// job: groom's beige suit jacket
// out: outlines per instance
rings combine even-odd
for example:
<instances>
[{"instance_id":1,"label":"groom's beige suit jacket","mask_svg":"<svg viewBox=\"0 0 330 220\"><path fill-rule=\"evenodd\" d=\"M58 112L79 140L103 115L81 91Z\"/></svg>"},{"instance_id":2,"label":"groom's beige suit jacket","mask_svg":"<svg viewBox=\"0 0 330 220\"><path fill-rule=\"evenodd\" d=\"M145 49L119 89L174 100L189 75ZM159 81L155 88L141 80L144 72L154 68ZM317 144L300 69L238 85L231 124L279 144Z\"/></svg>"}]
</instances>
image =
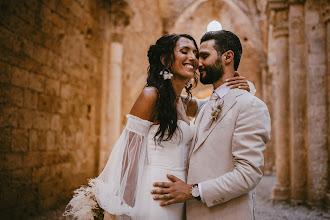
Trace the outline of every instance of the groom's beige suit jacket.
<instances>
[{"instance_id":1,"label":"groom's beige suit jacket","mask_svg":"<svg viewBox=\"0 0 330 220\"><path fill-rule=\"evenodd\" d=\"M194 200L187 201L186 210L187 220L217 219L226 220L233 220L254 219L254 210L255 188L263 176L262 169L264 163L263 152L270 137L270 118L268 110L266 106L261 100L244 90L235 89L231 89L223 98L224 103L220 114L207 131L199 127L201 120L210 120L206 117L202 117L204 113L206 104L201 107L195 121L196 131L189 154L189 160L187 182L190 184L201 183L202 192L205 202Z\"/></svg>"}]
</instances>

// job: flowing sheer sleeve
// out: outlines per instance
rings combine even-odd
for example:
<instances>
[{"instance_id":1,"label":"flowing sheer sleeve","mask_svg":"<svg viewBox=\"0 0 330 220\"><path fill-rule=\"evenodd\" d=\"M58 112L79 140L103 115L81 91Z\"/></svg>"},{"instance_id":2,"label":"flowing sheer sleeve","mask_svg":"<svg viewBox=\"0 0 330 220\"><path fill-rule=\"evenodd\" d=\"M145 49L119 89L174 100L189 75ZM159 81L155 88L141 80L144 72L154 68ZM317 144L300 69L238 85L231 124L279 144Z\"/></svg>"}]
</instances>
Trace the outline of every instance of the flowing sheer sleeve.
<instances>
[{"instance_id":1,"label":"flowing sheer sleeve","mask_svg":"<svg viewBox=\"0 0 330 220\"><path fill-rule=\"evenodd\" d=\"M133 217L135 212L135 203L136 189L140 182L144 165L148 163L147 158L147 135L152 122L144 120L132 115L127 115L128 121L124 130L117 142L103 171L97 179L96 177L96 190L97 188L96 198L100 207L113 215L127 215Z\"/></svg>"},{"instance_id":2,"label":"flowing sheer sleeve","mask_svg":"<svg viewBox=\"0 0 330 220\"><path fill-rule=\"evenodd\" d=\"M103 215L103 210L113 215L118 215L119 219L134 219L136 207L135 205L136 191L141 181L144 165L148 163L147 156L147 137L150 127L153 123L129 114L127 124L120 137L114 147L107 163L103 171L97 178L89 180L89 185L80 187L79 189L75 190L75 194L67 206L63 214L67 219L86 220L93 220Z\"/></svg>"}]
</instances>

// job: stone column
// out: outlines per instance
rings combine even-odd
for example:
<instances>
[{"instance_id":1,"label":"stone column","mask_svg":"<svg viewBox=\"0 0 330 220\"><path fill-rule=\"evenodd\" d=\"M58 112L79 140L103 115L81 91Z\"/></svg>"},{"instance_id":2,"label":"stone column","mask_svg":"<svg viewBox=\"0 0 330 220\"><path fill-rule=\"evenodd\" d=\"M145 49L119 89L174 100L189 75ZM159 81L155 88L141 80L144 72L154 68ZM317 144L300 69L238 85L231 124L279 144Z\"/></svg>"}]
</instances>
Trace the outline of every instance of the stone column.
<instances>
[{"instance_id":1,"label":"stone column","mask_svg":"<svg viewBox=\"0 0 330 220\"><path fill-rule=\"evenodd\" d=\"M304 22L304 1L298 0L291 0L289 8L289 44L290 88L290 116L291 136L290 134L291 146L291 199L294 201L303 201L307 199L307 194L306 151L306 138L307 122L306 115L307 111L306 106L306 85L305 53Z\"/></svg>"},{"instance_id":2,"label":"stone column","mask_svg":"<svg viewBox=\"0 0 330 220\"><path fill-rule=\"evenodd\" d=\"M99 171L102 171L116 142L120 135L121 121L121 113L122 73L122 64L123 46L120 40L122 38L121 35L116 34L112 34L112 41L110 44L109 49L110 55L108 56L109 62L107 74L108 74L103 83L105 93L103 101L105 105L103 109L104 110L103 127L102 131L103 135L102 147L100 151Z\"/></svg>"},{"instance_id":3,"label":"stone column","mask_svg":"<svg viewBox=\"0 0 330 220\"><path fill-rule=\"evenodd\" d=\"M305 29L307 57L307 79L308 113L308 154L307 158L308 174L308 201L312 204L320 204L327 194L328 182L328 118L329 116L327 112L328 105L327 100L328 85L327 84L327 74L326 69L327 63L326 28L324 23L321 18L320 11L322 11L320 5L311 0L307 0L305 6L305 22L306 24Z\"/></svg>"},{"instance_id":4,"label":"stone column","mask_svg":"<svg viewBox=\"0 0 330 220\"><path fill-rule=\"evenodd\" d=\"M102 99L101 142L99 156L99 162L98 167L100 172L102 171L109 158L111 152L121 133L121 123L122 115L121 117L122 97L122 78L123 42L125 28L130 24L130 16L132 12L128 4L125 0L119 0L111 2L106 2L104 6L108 14L103 19L106 24L104 27L109 27L105 31L109 40L108 44L103 48L104 52L103 70Z\"/></svg>"},{"instance_id":5,"label":"stone column","mask_svg":"<svg viewBox=\"0 0 330 220\"><path fill-rule=\"evenodd\" d=\"M276 71L277 73L276 66L276 59L275 52L276 50L274 41L273 28L274 10L269 19L268 33L267 58L267 76L265 77L266 85L264 93L267 96L265 100L270 112L271 120L271 138L267 145L265 154L265 167L264 171L265 175L275 175L276 170L275 167L276 149L275 134L276 128L275 130L276 119L275 114L276 110L275 99L276 90L275 83Z\"/></svg>"},{"instance_id":6,"label":"stone column","mask_svg":"<svg viewBox=\"0 0 330 220\"><path fill-rule=\"evenodd\" d=\"M328 207L330 207L330 159L329 161L330 155L330 145L329 147L330 141L330 94L329 96L330 90L330 10L329 1L324 9L323 16L324 14L324 22L326 26L327 34L326 38L327 40L327 75L328 91L327 90L328 97L328 128L328 184L327 203Z\"/></svg>"},{"instance_id":7,"label":"stone column","mask_svg":"<svg viewBox=\"0 0 330 220\"><path fill-rule=\"evenodd\" d=\"M273 188L271 198L277 200L284 200L290 198L290 142L289 105L290 107L289 98L289 59L288 54L289 50L288 39L288 18L287 1L277 1L268 1L268 10L275 10L274 23L274 30L273 30L275 41L274 41L276 49L276 64L277 68L276 85L276 98L275 103L276 107L275 112L276 122L275 127L276 157L276 171L277 179L276 184Z\"/></svg>"},{"instance_id":8,"label":"stone column","mask_svg":"<svg viewBox=\"0 0 330 220\"><path fill-rule=\"evenodd\" d=\"M268 108L271 118L272 124L272 126L274 122L273 111L273 95L272 76L268 66L264 66L266 67L262 67L262 86L263 90L262 94L263 100L266 104ZM272 131L271 138L269 142L267 144L266 148L264 152L264 171L263 169L264 175L274 175L273 171L275 163L274 158L275 160L274 149L274 141L273 129Z\"/></svg>"}]
</instances>

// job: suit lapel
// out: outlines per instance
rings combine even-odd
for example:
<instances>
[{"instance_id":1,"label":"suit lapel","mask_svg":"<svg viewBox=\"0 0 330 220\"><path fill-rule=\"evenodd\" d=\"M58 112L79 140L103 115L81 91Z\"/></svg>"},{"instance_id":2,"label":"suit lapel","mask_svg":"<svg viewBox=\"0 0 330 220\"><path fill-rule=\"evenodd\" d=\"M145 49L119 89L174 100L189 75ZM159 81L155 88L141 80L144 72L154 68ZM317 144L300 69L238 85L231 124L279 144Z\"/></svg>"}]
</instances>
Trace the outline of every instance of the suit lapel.
<instances>
[{"instance_id":1,"label":"suit lapel","mask_svg":"<svg viewBox=\"0 0 330 220\"><path fill-rule=\"evenodd\" d=\"M203 131L202 128L196 127L197 130L196 131L195 136L198 136L198 133L201 132L201 133L197 141L197 142L192 150L191 154L198 149L205 140L210 134L215 127L224 117L231 108L236 104L236 99L234 98L242 94L242 91L240 90L232 90L232 89L228 91L228 93L224 96L223 100L224 102L222 110L220 114L216 120L212 123L211 127L207 130ZM200 120L199 123L200 125Z\"/></svg>"}]
</instances>

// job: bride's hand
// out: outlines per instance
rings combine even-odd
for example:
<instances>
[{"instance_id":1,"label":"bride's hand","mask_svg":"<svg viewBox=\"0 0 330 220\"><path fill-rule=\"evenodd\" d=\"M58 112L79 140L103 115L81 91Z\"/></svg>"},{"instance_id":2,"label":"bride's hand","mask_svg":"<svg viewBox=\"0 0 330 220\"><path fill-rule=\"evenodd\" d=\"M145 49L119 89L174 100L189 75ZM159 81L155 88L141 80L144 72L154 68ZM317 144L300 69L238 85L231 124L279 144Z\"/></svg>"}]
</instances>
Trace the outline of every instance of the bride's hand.
<instances>
[{"instance_id":1,"label":"bride's hand","mask_svg":"<svg viewBox=\"0 0 330 220\"><path fill-rule=\"evenodd\" d=\"M227 86L230 86L231 89L237 88L241 89L246 90L249 92L250 92L250 88L245 77L239 75L237 71L235 71L235 73L234 77L230 78L229 78L225 81L227 82Z\"/></svg>"}]
</instances>

